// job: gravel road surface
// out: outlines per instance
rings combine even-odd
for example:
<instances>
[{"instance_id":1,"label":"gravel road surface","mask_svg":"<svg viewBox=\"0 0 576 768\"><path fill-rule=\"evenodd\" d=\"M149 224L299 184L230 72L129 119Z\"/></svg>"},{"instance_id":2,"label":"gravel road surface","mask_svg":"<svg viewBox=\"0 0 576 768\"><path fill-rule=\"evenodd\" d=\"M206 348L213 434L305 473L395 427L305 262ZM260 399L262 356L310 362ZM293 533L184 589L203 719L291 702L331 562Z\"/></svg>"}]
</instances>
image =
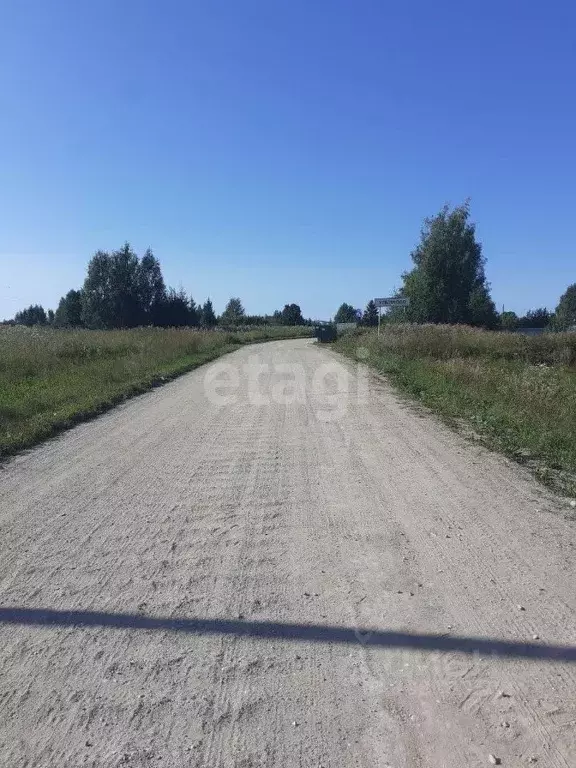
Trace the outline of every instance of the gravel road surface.
<instances>
[{"instance_id":1,"label":"gravel road surface","mask_svg":"<svg viewBox=\"0 0 576 768\"><path fill-rule=\"evenodd\" d=\"M249 346L78 427L0 467L0 765L11 768L92 766L245 768L272 767L460 768L491 765L572 768L576 767L576 528L567 502L553 498L518 467L461 438L398 399L385 382L309 341L297 340Z\"/></svg>"}]
</instances>

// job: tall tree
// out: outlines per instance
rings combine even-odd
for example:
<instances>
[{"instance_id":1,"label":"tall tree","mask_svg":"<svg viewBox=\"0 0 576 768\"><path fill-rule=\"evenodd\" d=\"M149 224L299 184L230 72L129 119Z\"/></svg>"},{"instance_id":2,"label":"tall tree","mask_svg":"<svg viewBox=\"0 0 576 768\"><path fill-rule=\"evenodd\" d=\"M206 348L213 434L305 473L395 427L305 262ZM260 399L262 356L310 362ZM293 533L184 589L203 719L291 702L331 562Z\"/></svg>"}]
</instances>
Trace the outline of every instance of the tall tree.
<instances>
[{"instance_id":1,"label":"tall tree","mask_svg":"<svg viewBox=\"0 0 576 768\"><path fill-rule=\"evenodd\" d=\"M520 319L520 326L527 328L545 328L550 324L552 317L552 313L545 308L538 308L534 310L529 310L525 316Z\"/></svg>"},{"instance_id":2,"label":"tall tree","mask_svg":"<svg viewBox=\"0 0 576 768\"><path fill-rule=\"evenodd\" d=\"M236 325L241 323L245 315L245 311L240 298L232 297L228 302L221 317L221 323L224 325Z\"/></svg>"},{"instance_id":3,"label":"tall tree","mask_svg":"<svg viewBox=\"0 0 576 768\"><path fill-rule=\"evenodd\" d=\"M293 303L291 304L286 304L280 314L280 324L292 326L304 324L304 319L299 305Z\"/></svg>"},{"instance_id":4,"label":"tall tree","mask_svg":"<svg viewBox=\"0 0 576 768\"><path fill-rule=\"evenodd\" d=\"M576 326L576 283L570 285L560 299L554 315L554 327L560 330L565 330Z\"/></svg>"},{"instance_id":5,"label":"tall tree","mask_svg":"<svg viewBox=\"0 0 576 768\"><path fill-rule=\"evenodd\" d=\"M500 326L502 330L508 331L512 331L517 330L520 324L520 320L516 313L512 311L503 311L500 316Z\"/></svg>"},{"instance_id":6,"label":"tall tree","mask_svg":"<svg viewBox=\"0 0 576 768\"><path fill-rule=\"evenodd\" d=\"M166 289L159 261L149 247L141 260L138 269L137 281L138 287L138 295L142 324L153 325L159 322L161 309L166 297Z\"/></svg>"},{"instance_id":7,"label":"tall tree","mask_svg":"<svg viewBox=\"0 0 576 768\"><path fill-rule=\"evenodd\" d=\"M468 304L468 316L466 321L471 325L491 329L495 329L498 324L498 315L493 301L490 296L488 287L487 285L481 286L479 285L471 291Z\"/></svg>"},{"instance_id":8,"label":"tall tree","mask_svg":"<svg viewBox=\"0 0 576 768\"><path fill-rule=\"evenodd\" d=\"M115 320L115 327L134 327L140 324L142 320L142 315L139 292L139 281L140 265L137 255L126 241L123 247L112 253L112 296Z\"/></svg>"},{"instance_id":9,"label":"tall tree","mask_svg":"<svg viewBox=\"0 0 576 768\"><path fill-rule=\"evenodd\" d=\"M21 311L17 312L14 318L14 322L17 324L29 326L40 325L46 325L48 321L46 313L44 309L41 305L30 305L29 307Z\"/></svg>"},{"instance_id":10,"label":"tall tree","mask_svg":"<svg viewBox=\"0 0 576 768\"><path fill-rule=\"evenodd\" d=\"M98 250L89 263L87 276L84 284L82 296L83 308L83 320L87 326L99 328L120 328L137 326L142 320L142 308L140 298L140 265L137 256L128 243L111 254Z\"/></svg>"},{"instance_id":11,"label":"tall tree","mask_svg":"<svg viewBox=\"0 0 576 768\"><path fill-rule=\"evenodd\" d=\"M173 288L169 288L164 299L160 312L159 324L165 327L183 327L190 325L190 307L188 298L184 290L181 288L177 291Z\"/></svg>"},{"instance_id":12,"label":"tall tree","mask_svg":"<svg viewBox=\"0 0 576 768\"><path fill-rule=\"evenodd\" d=\"M54 324L59 327L80 327L82 324L82 295L81 291L75 290L70 290L66 295L61 298L54 317Z\"/></svg>"},{"instance_id":13,"label":"tall tree","mask_svg":"<svg viewBox=\"0 0 576 768\"><path fill-rule=\"evenodd\" d=\"M367 305L362 317L362 326L373 327L378 325L378 310L374 302L374 300L370 300Z\"/></svg>"},{"instance_id":14,"label":"tall tree","mask_svg":"<svg viewBox=\"0 0 576 768\"><path fill-rule=\"evenodd\" d=\"M188 324L191 326L197 326L200 324L201 310L200 304L198 306L192 296L190 296L189 303L189 320Z\"/></svg>"},{"instance_id":15,"label":"tall tree","mask_svg":"<svg viewBox=\"0 0 576 768\"><path fill-rule=\"evenodd\" d=\"M451 210L446 205L435 217L426 219L422 230L420 243L411 255L415 268L403 275L404 283L401 294L410 298L410 305L406 312L407 319L417 322L448 323L466 323L491 327L497 323L496 311L489 293L489 288L485 275L485 260L482 255L482 248L475 235L475 225L469 221L470 212L468 202Z\"/></svg>"},{"instance_id":16,"label":"tall tree","mask_svg":"<svg viewBox=\"0 0 576 768\"><path fill-rule=\"evenodd\" d=\"M110 254L104 251L97 251L89 262L87 272L82 291L82 323L91 328L109 328L114 327L114 315L112 305L112 260Z\"/></svg>"},{"instance_id":17,"label":"tall tree","mask_svg":"<svg viewBox=\"0 0 576 768\"><path fill-rule=\"evenodd\" d=\"M339 323L350 323L357 322L358 317L356 309L351 305L344 302L338 309L334 318L334 322Z\"/></svg>"},{"instance_id":18,"label":"tall tree","mask_svg":"<svg viewBox=\"0 0 576 768\"><path fill-rule=\"evenodd\" d=\"M200 315L200 319L202 327L205 328L210 329L216 326L217 321L216 316L214 312L212 303L210 299L208 298L202 307Z\"/></svg>"}]
</instances>

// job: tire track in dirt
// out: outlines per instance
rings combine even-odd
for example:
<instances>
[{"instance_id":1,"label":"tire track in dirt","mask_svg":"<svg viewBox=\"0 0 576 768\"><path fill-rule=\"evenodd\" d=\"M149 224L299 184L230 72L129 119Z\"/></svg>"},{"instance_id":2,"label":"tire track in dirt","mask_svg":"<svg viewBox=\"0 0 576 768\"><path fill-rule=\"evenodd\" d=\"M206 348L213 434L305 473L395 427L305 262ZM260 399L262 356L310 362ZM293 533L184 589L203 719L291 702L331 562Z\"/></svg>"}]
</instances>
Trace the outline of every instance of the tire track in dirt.
<instances>
[{"instance_id":1,"label":"tire track in dirt","mask_svg":"<svg viewBox=\"0 0 576 768\"><path fill-rule=\"evenodd\" d=\"M13 460L0 470L0 606L65 612L61 626L0 623L0 766L215 766L219 768L270 766L387 766L391 768L483 766L494 753L508 766L525 766L533 756L541 767L575 768L576 670L568 661L532 660L466 652L370 646L370 630L485 638L555 646L576 644L575 531L562 506L518 467L467 442L399 400L384 382L306 340L252 346L174 381ZM238 621L237 634L207 634L96 626L70 626L66 610L187 619L221 618ZM353 628L355 643L313 642L305 637L305 626ZM206 375L228 368L227 404L207 396ZM276 622L276 634L250 634L251 622ZM281 623L304 626L300 640L282 638ZM253 403L254 363L268 367L259 376L259 405ZM300 390L288 382L301 374Z\"/></svg>"}]
</instances>

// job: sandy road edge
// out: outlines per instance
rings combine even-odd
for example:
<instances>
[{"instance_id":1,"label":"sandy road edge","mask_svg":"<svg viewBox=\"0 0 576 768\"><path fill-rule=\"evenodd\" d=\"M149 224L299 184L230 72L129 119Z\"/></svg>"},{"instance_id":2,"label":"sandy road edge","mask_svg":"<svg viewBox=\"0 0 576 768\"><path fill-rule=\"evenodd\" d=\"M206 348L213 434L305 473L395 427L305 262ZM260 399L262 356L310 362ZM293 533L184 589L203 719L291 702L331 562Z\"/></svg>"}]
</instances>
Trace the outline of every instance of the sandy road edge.
<instances>
[{"instance_id":1,"label":"sandy road edge","mask_svg":"<svg viewBox=\"0 0 576 768\"><path fill-rule=\"evenodd\" d=\"M13 445L8 451L0 451L0 468L12 459L41 444L56 437L80 424L85 423L97 418L129 400L145 394L218 359L230 354L242 348L255 345L302 338L307 337L291 336L274 339L260 339L230 344L215 350L208 350L195 356L195 360L185 364L174 371L158 372L140 381L134 382L127 385L124 391L118 393L109 399L95 403L92 407L78 411L68 418L54 421L45 431L32 438Z\"/></svg>"},{"instance_id":2,"label":"sandy road edge","mask_svg":"<svg viewBox=\"0 0 576 768\"><path fill-rule=\"evenodd\" d=\"M565 519L576 522L576 506L571 506L575 500L573 496L565 492L568 483L576 483L576 476L570 476L566 479L559 478L557 482L546 481L546 477L555 476L556 472L542 461L537 459L524 460L516 454L506 452L498 442L488 434L483 434L474 429L470 423L461 418L443 416L443 414L418 401L406 391L393 383L390 379L367 360L361 360L328 345L324 345L323 349L332 356L343 361L347 361L348 365L359 364L367 368L373 380L389 388L396 398L414 413L420 416L433 419L443 426L448 428L468 443L480 446L488 452L499 457L520 472L528 479L535 480L541 488L553 494L554 498L565 504L564 515Z\"/></svg>"}]
</instances>

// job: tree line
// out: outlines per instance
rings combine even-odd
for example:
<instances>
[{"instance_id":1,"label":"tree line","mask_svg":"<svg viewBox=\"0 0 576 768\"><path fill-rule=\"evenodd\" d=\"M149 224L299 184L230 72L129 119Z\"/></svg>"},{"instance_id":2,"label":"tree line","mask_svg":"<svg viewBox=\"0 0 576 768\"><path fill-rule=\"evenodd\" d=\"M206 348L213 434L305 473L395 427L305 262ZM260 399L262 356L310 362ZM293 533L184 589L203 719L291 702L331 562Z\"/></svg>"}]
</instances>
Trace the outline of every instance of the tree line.
<instances>
[{"instance_id":1,"label":"tree line","mask_svg":"<svg viewBox=\"0 0 576 768\"><path fill-rule=\"evenodd\" d=\"M446 205L436 216L425 219L418 244L411 254L413 268L402 275L403 285L395 295L408 298L410 302L406 309L394 308L386 315L386 320L420 323L464 324L492 329L515 330L522 328L548 328L560 330L576 327L576 283L570 285L561 297L554 313L545 308L530 310L524 317L519 317L513 312L498 313L490 294L490 288L485 275L486 260L482 252L482 244L476 239L475 226L470 220L470 208L468 202L452 210ZM378 311L372 299L363 312L346 303L340 306L335 316L335 322L358 322L362 325L373 326L378 324Z\"/></svg>"},{"instance_id":2,"label":"tree line","mask_svg":"<svg viewBox=\"0 0 576 768\"><path fill-rule=\"evenodd\" d=\"M417 246L411 253L412 267L402 275L402 285L396 296L410 299L407 309L393 308L386 316L386 321L425 323L465 324L492 329L549 328L560 330L576 327L576 283L570 285L560 299L554 312L541 308L529 311L523 318L509 311L497 312L485 274L486 261L473 224L470 220L470 208L467 202L452 209L446 206L435 216L425 219ZM246 314L239 298L231 298L221 316L217 318L210 299L199 305L181 289L166 288L159 262L149 248L140 260L127 242L121 249L112 252L98 251L90 260L84 285L80 290L70 290L61 300L55 312L45 310L39 305L31 306L16 315L13 321L27 325L52 324L58 327L127 328L145 325L214 327L218 324L224 326L274 324L299 325L313 322L304 319L298 304L288 304L271 315L251 316ZM363 312L344 302L337 310L333 321L340 323L357 323L369 327L378 325L378 310L371 299Z\"/></svg>"},{"instance_id":3,"label":"tree line","mask_svg":"<svg viewBox=\"0 0 576 768\"><path fill-rule=\"evenodd\" d=\"M227 326L274 324L291 325L304 325L312 322L303 318L299 305L292 303L268 316L247 315L239 297L232 297L221 316L217 318L210 297L202 304L198 303L182 289L167 288L162 273L160 263L149 248L140 259L127 242L123 247L112 252L97 251L89 262L83 286L80 290L72 289L62 297L55 312L38 305L33 305L17 313L13 322L25 325L51 325L62 328L74 328L81 327L95 329L133 328L141 326L214 328L218 325Z\"/></svg>"}]
</instances>

